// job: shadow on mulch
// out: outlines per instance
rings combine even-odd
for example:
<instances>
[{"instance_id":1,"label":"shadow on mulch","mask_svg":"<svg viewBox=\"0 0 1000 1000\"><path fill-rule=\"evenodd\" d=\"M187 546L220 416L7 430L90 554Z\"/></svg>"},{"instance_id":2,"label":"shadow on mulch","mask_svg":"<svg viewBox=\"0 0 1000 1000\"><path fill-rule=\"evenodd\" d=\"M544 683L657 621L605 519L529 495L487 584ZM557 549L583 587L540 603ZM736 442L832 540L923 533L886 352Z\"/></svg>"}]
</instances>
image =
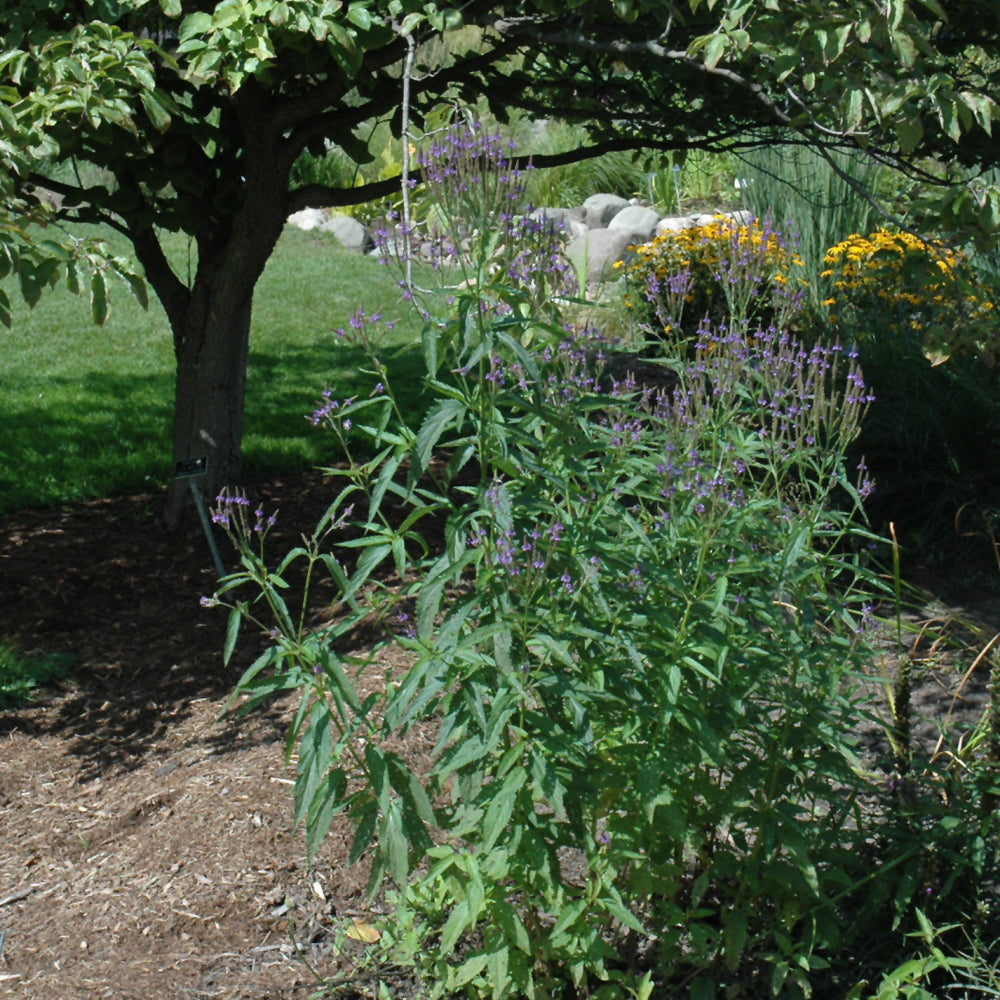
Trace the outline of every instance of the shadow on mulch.
<instances>
[{"instance_id":1,"label":"shadow on mulch","mask_svg":"<svg viewBox=\"0 0 1000 1000\"><path fill-rule=\"evenodd\" d=\"M224 699L262 647L261 639L246 630L230 665L222 665L228 614L222 609L203 609L199 599L215 590L216 578L209 546L195 517L178 533L166 533L156 516L162 497L147 494L94 501L71 507L26 511L0 518L0 605L5 611L0 637L30 655L60 654L74 663L66 680L22 709L0 715L0 736L16 729L29 733L61 735L74 755L86 760L85 778L138 767L151 752L162 752L163 737L201 701ZM320 472L286 477L247 489L271 511L279 509L279 520L267 543L276 559L309 533L330 504L331 493ZM255 738L278 742L285 740L278 713L262 708L255 711ZM223 732L212 740L217 753L236 746L243 724L233 716ZM238 565L227 539L219 538L219 548L228 570Z\"/></svg>"}]
</instances>

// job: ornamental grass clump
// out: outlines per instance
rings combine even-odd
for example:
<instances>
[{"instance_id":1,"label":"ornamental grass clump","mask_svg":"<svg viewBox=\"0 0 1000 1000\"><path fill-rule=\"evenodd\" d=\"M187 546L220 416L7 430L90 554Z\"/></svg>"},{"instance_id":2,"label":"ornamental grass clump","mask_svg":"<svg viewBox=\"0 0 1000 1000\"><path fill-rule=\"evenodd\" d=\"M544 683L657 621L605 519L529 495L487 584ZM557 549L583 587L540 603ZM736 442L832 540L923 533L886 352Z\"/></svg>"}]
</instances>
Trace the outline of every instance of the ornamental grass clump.
<instances>
[{"instance_id":1,"label":"ornamental grass clump","mask_svg":"<svg viewBox=\"0 0 1000 1000\"><path fill-rule=\"evenodd\" d=\"M227 652L255 603L239 597L245 583L264 593L276 616L269 645L236 688L253 706L277 691L301 691L288 743L296 755L295 803L314 855L338 813L353 822L352 860L370 859L372 893L385 890L391 916L378 922L377 968L403 967L421 995L507 998L585 995L601 1000L650 995L737 996L862 995L862 982L889 955L895 964L918 947L905 937L911 905L925 886L900 874L907 846L884 845L866 807L885 793L856 757L854 676L867 659L869 590L878 583L860 555L870 535L846 512L872 484L844 458L870 397L855 356L835 345L812 349L782 329L700 323L694 345L680 334L665 343L677 376L667 389L607 375L618 346L591 327L574 327L526 308L523 273L509 265L521 248L483 240L468 267L486 278L419 303L428 319L422 344L430 406L420 426L407 426L376 357L371 394L348 401L324 395L313 417L347 443L360 434L372 442L374 458L328 470L342 484L316 532L271 572L255 548L256 513L243 543L244 571L225 580L217 598L232 607ZM311 625L284 609L285 577L301 562L306 581L325 569L339 594L326 622ZM418 767L400 749L415 731L435 745ZM353 653L360 625L387 630L381 643ZM379 656L389 642L407 652L405 664L389 669ZM346 335L370 339L370 316ZM861 947L874 937L885 946L871 955Z\"/></svg>"},{"instance_id":2,"label":"ornamental grass clump","mask_svg":"<svg viewBox=\"0 0 1000 1000\"><path fill-rule=\"evenodd\" d=\"M792 240L772 227L769 221L756 219L743 223L724 215L707 224L657 236L653 241L633 248L634 258L617 266L624 271L629 285L625 305L651 326L653 331L681 329L690 333L705 316L731 327L769 325L786 326L804 302L805 285L799 272L803 265Z\"/></svg>"},{"instance_id":3,"label":"ornamental grass clump","mask_svg":"<svg viewBox=\"0 0 1000 1000\"><path fill-rule=\"evenodd\" d=\"M965 253L941 244L927 241L909 233L878 229L866 236L855 234L828 250L822 275L832 290L824 302L831 323L860 341L879 339L900 345L916 344L932 362L942 362L954 353L993 355L997 343L995 302L984 291Z\"/></svg>"}]
</instances>

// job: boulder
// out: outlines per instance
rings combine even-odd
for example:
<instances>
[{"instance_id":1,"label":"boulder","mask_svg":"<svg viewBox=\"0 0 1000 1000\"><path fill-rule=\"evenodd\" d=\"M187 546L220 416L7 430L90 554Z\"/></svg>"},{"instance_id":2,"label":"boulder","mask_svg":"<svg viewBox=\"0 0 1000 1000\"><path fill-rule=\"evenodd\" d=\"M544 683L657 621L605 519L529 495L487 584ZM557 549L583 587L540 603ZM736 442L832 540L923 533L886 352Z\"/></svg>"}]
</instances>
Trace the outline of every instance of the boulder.
<instances>
[{"instance_id":1,"label":"boulder","mask_svg":"<svg viewBox=\"0 0 1000 1000\"><path fill-rule=\"evenodd\" d=\"M554 231L560 231L568 229L572 210L568 208L554 207L538 208L531 212L529 218L534 221L542 223L548 228Z\"/></svg>"},{"instance_id":2,"label":"boulder","mask_svg":"<svg viewBox=\"0 0 1000 1000\"><path fill-rule=\"evenodd\" d=\"M374 239L366 227L356 219L346 216L336 216L322 222L318 227L322 231L332 233L346 249L359 253L366 253L374 247L375 243Z\"/></svg>"},{"instance_id":3,"label":"boulder","mask_svg":"<svg viewBox=\"0 0 1000 1000\"><path fill-rule=\"evenodd\" d=\"M688 216L671 216L660 219L655 228L654 235L659 236L681 232L687 229L692 228L700 224L696 221L696 217Z\"/></svg>"},{"instance_id":4,"label":"boulder","mask_svg":"<svg viewBox=\"0 0 1000 1000\"><path fill-rule=\"evenodd\" d=\"M606 228L604 229L592 229L582 235L571 238L566 247L566 253L579 275L586 275L586 282L589 288L617 278L614 264L628 257L628 249L635 241L631 233Z\"/></svg>"},{"instance_id":5,"label":"boulder","mask_svg":"<svg viewBox=\"0 0 1000 1000\"><path fill-rule=\"evenodd\" d=\"M625 231L635 236L635 242L645 242L651 239L660 220L659 214L650 208L639 205L629 205L616 214L607 225L609 229Z\"/></svg>"},{"instance_id":6,"label":"boulder","mask_svg":"<svg viewBox=\"0 0 1000 1000\"><path fill-rule=\"evenodd\" d=\"M589 229L604 229L608 227L613 218L629 204L627 200L619 196L605 193L600 193L588 197L582 206L585 212L585 220Z\"/></svg>"}]
</instances>

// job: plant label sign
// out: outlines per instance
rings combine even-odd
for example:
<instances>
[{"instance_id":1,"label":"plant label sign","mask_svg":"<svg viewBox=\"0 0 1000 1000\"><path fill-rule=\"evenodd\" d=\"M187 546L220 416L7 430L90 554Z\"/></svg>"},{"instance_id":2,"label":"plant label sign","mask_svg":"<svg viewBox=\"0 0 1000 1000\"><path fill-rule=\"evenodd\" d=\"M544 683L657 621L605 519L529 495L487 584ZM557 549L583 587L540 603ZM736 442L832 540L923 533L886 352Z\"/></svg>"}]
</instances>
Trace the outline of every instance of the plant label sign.
<instances>
[{"instance_id":1,"label":"plant label sign","mask_svg":"<svg viewBox=\"0 0 1000 1000\"><path fill-rule=\"evenodd\" d=\"M175 464L175 478L179 479L184 478L191 478L205 475L207 471L208 461L208 456L204 456L180 461Z\"/></svg>"},{"instance_id":2,"label":"plant label sign","mask_svg":"<svg viewBox=\"0 0 1000 1000\"><path fill-rule=\"evenodd\" d=\"M225 570L212 533L210 520L203 498L193 479L206 475L208 464L208 456L204 456L196 458L178 461L175 465L175 479L188 479L192 495L213 559L217 573L220 578L225 575Z\"/></svg>"}]
</instances>

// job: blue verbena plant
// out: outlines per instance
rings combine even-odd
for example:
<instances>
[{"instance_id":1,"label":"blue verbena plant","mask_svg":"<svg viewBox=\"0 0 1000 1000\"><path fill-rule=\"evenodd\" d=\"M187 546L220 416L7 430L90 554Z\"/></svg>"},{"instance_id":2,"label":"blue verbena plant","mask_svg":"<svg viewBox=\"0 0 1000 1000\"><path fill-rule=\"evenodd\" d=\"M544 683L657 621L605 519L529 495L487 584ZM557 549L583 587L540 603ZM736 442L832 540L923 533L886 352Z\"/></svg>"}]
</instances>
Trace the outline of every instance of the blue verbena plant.
<instances>
[{"instance_id":1,"label":"blue verbena plant","mask_svg":"<svg viewBox=\"0 0 1000 1000\"><path fill-rule=\"evenodd\" d=\"M693 995L809 995L818 976L878 923L866 908L897 863L881 856L872 872L874 837L864 803L879 793L855 754L853 676L867 655L866 596L874 582L860 555L870 535L854 514L872 483L844 458L871 398L853 353L836 344L804 344L782 329L701 323L695 343L669 342L660 380L596 329L562 320L555 300L567 290L557 244L546 242L554 269L524 258L524 232L550 241L551 230L532 227L518 208L516 179L494 137L465 126L423 153L429 196L465 227L441 257L445 305L403 280L428 317L422 345L430 407L420 427L407 427L376 355L370 396L341 401L326 392L314 415L347 449L359 434L374 444L375 457L329 469L343 484L313 536L269 570L262 548L269 516L225 495L215 513L241 549L242 565L209 601L230 606L229 657L243 620L254 620L272 638L236 687L246 711L278 692L301 692L287 741L296 755L295 803L313 855L338 813L353 822L352 860L370 860L372 893L389 883L393 914L380 928L384 954L413 968L429 995L559 996L570 985L591 997L650 996L654 989L685 989ZM340 595L324 624L290 613L283 597L296 566L306 591L319 570L329 573ZM380 667L379 644L352 654L348 638L357 625L375 620L409 656L402 671ZM429 764L416 770L398 748L415 728L435 734ZM358 314L345 330L371 344L381 319ZM853 958L837 970L845 994L863 975Z\"/></svg>"}]
</instances>

